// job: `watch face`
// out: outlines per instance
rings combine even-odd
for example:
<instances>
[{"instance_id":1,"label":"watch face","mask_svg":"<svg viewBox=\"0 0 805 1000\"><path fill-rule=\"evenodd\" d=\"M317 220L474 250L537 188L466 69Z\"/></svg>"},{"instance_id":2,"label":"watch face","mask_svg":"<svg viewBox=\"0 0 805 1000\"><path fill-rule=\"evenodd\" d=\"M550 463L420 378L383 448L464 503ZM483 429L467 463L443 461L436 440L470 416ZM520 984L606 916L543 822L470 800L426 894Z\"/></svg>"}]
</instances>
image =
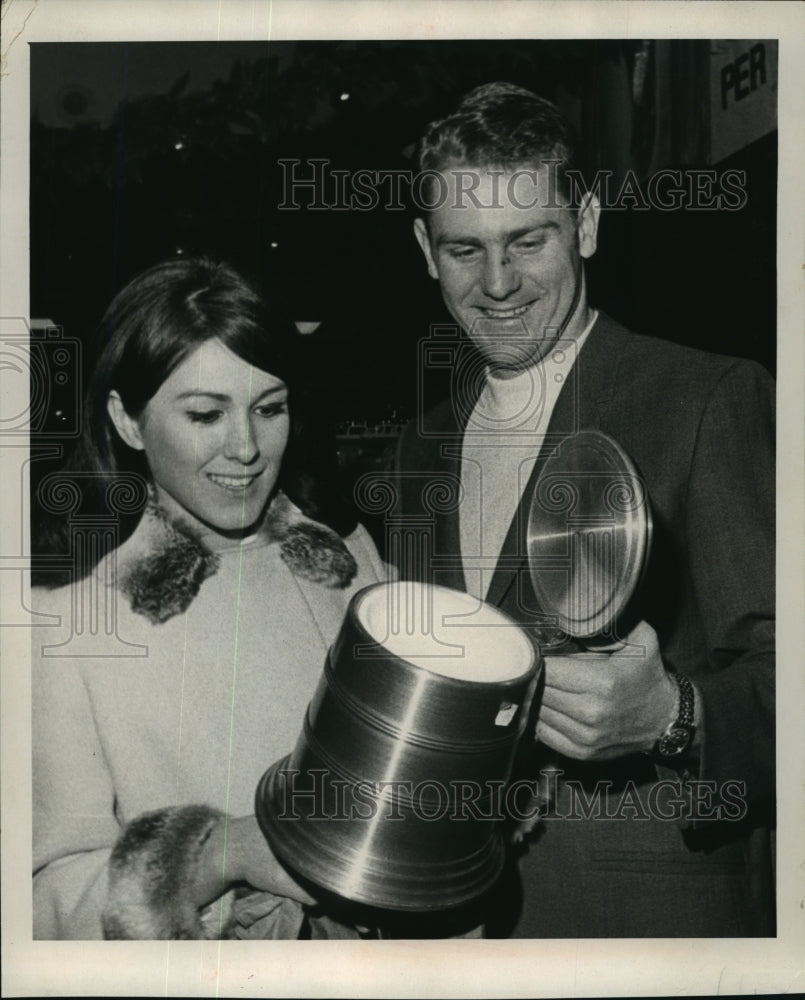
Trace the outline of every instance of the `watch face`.
<instances>
[{"instance_id":1,"label":"watch face","mask_svg":"<svg viewBox=\"0 0 805 1000\"><path fill-rule=\"evenodd\" d=\"M672 757L677 756L685 751L691 741L693 733L689 728L681 726L675 726L668 729L658 741L657 746L657 752L664 757Z\"/></svg>"}]
</instances>

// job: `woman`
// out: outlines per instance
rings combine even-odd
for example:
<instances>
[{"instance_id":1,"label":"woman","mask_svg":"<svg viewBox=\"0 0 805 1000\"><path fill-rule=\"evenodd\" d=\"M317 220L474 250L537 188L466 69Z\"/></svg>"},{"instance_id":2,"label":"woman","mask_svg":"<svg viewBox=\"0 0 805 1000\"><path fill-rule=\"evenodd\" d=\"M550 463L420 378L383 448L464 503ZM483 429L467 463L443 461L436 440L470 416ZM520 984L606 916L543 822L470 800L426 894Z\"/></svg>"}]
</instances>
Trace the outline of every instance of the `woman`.
<instances>
[{"instance_id":1,"label":"woman","mask_svg":"<svg viewBox=\"0 0 805 1000\"><path fill-rule=\"evenodd\" d=\"M149 501L132 532L117 546L86 561L77 554L93 547L69 541L70 520L52 519L49 548L70 553L77 570L69 585L34 589L35 611L53 617L33 637L34 938L117 938L354 936L355 932L302 907L314 902L275 860L252 814L256 784L267 766L290 751L350 597L357 589L385 578L385 568L364 528L354 525L301 462L307 453L294 411L294 332L290 323L268 310L256 291L230 267L201 260L176 260L148 269L119 293L105 315L86 399L83 437L66 478L82 487L82 512L93 511L122 473L144 475Z\"/></svg>"}]
</instances>

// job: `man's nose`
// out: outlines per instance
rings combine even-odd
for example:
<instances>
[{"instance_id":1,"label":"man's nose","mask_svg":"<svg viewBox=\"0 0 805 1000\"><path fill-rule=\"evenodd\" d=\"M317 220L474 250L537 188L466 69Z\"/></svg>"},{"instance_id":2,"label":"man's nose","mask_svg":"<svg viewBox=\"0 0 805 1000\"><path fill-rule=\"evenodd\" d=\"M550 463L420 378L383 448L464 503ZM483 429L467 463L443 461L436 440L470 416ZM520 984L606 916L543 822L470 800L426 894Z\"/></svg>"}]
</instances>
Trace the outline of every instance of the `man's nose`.
<instances>
[{"instance_id":1,"label":"man's nose","mask_svg":"<svg viewBox=\"0 0 805 1000\"><path fill-rule=\"evenodd\" d=\"M492 252L487 255L481 279L482 289L486 296L496 299L505 299L520 287L520 276L517 268L506 254L502 252Z\"/></svg>"},{"instance_id":2,"label":"man's nose","mask_svg":"<svg viewBox=\"0 0 805 1000\"><path fill-rule=\"evenodd\" d=\"M233 459L243 464L250 464L259 456L259 447L252 423L251 417L239 417L233 416L228 425L225 443L225 454L227 458Z\"/></svg>"}]
</instances>

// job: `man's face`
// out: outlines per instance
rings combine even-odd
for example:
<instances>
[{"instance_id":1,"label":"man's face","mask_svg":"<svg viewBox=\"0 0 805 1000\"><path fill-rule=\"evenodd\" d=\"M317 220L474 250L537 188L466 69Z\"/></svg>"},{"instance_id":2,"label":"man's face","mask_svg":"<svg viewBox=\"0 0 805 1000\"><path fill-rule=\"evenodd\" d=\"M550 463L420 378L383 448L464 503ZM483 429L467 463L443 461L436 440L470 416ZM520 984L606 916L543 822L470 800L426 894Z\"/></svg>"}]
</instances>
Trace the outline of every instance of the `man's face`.
<instances>
[{"instance_id":1,"label":"man's face","mask_svg":"<svg viewBox=\"0 0 805 1000\"><path fill-rule=\"evenodd\" d=\"M513 373L540 360L560 337L568 340L582 332L588 320L581 261L595 252L599 208L596 202L586 202L576 213L561 205L563 198L555 193L556 184L545 166L535 171L504 173L486 167L458 168L446 169L438 207L429 213L427 226L422 219L415 220L415 233L426 258L430 275L439 280L446 307L498 374Z\"/></svg>"}]
</instances>

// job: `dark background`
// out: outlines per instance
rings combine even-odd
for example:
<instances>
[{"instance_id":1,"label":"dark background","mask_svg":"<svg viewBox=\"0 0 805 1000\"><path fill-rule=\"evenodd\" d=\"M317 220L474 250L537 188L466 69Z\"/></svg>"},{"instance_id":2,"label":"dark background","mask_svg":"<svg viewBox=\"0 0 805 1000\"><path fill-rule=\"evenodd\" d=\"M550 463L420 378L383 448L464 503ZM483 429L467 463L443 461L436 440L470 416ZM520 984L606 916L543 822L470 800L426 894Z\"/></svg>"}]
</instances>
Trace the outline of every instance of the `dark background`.
<instances>
[{"instance_id":1,"label":"dark background","mask_svg":"<svg viewBox=\"0 0 805 1000\"><path fill-rule=\"evenodd\" d=\"M31 46L31 317L51 320L80 341L96 323L111 298L139 269L176 254L205 254L230 261L288 298L295 318L322 324L305 342L323 424L337 432L347 487L359 470L387 462L399 424L416 413L418 343L435 323L451 322L413 238L409 211L281 211L280 158L326 158L332 169L412 170L412 148L425 123L448 112L465 90L499 78L528 87L557 102L576 125L586 150L585 173L609 167L619 179L628 167L643 179L654 169L711 167L706 94L707 41L571 41L523 41L188 43L39 43ZM610 211L603 214L598 253L587 265L591 301L634 329L710 350L753 358L775 370L777 134L773 130L716 165L747 171L747 203L740 211ZM65 425L74 423L69 395L50 400ZM35 476L47 471L48 462L38 461Z\"/></svg>"}]
</instances>

